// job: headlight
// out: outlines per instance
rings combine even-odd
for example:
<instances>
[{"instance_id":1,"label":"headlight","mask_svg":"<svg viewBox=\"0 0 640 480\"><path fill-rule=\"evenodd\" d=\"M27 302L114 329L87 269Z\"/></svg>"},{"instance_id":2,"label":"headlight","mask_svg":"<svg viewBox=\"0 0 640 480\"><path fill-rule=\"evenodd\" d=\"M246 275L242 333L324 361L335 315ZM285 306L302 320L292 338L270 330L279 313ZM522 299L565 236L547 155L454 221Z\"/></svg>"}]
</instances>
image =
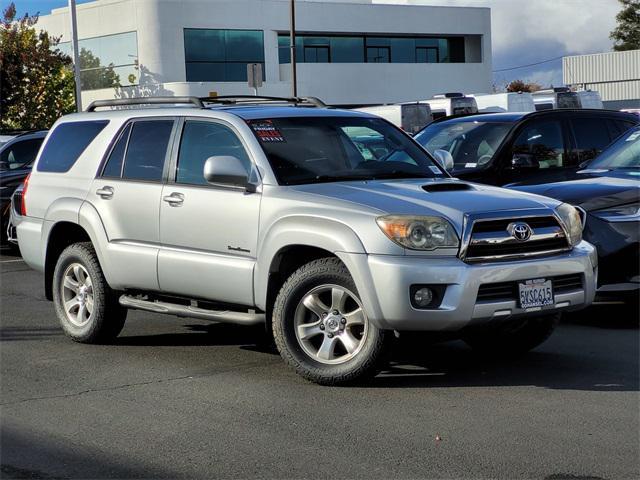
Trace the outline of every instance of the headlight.
<instances>
[{"instance_id":1,"label":"headlight","mask_svg":"<svg viewBox=\"0 0 640 480\"><path fill-rule=\"evenodd\" d=\"M613 222L632 221L636 221L640 220L640 203L631 203L607 208L591 212L595 216L607 221Z\"/></svg>"},{"instance_id":2,"label":"headlight","mask_svg":"<svg viewBox=\"0 0 640 480\"><path fill-rule=\"evenodd\" d=\"M563 203L556 208L555 210L561 220L569 238L568 239L571 246L577 245L582 239L582 231L583 227L580 215L577 209L569 204Z\"/></svg>"},{"instance_id":3,"label":"headlight","mask_svg":"<svg viewBox=\"0 0 640 480\"><path fill-rule=\"evenodd\" d=\"M419 216L389 215L376 218L377 223L384 233L394 242L406 248L414 250L432 250L438 248L445 248L458 247L458 238L451 224L445 218L429 216Z\"/></svg>"}]
</instances>

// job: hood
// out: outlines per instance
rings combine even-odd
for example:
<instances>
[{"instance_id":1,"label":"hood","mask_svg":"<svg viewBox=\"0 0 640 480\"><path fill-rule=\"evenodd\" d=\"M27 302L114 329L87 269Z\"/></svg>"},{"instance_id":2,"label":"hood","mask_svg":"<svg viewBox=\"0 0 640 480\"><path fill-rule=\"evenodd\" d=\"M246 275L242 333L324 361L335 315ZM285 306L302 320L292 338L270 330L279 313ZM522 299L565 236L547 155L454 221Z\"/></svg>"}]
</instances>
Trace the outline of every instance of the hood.
<instances>
[{"instance_id":1,"label":"hood","mask_svg":"<svg viewBox=\"0 0 640 480\"><path fill-rule=\"evenodd\" d=\"M322 196L367 207L388 214L406 214L443 216L451 220L459 231L461 230L464 214L508 210L543 208L555 208L559 203L547 198L519 193L506 189L460 181L455 179L419 179L415 180L389 180L342 182L301 185L290 188L300 192Z\"/></svg>"},{"instance_id":2,"label":"hood","mask_svg":"<svg viewBox=\"0 0 640 480\"><path fill-rule=\"evenodd\" d=\"M547 196L573 205L580 206L587 211L591 211L633 202L640 200L640 172L629 170L588 170L575 171L570 175L570 179L544 184L533 185L515 184L508 187L517 190Z\"/></svg>"}]
</instances>

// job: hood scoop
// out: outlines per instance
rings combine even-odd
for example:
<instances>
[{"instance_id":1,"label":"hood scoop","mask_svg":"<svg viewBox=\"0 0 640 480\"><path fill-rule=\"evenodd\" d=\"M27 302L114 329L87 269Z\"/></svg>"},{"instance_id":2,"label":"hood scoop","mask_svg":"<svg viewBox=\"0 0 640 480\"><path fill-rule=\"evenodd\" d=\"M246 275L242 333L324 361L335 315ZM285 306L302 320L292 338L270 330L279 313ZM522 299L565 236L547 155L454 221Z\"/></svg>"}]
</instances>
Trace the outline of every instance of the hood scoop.
<instances>
[{"instance_id":1,"label":"hood scoop","mask_svg":"<svg viewBox=\"0 0 640 480\"><path fill-rule=\"evenodd\" d=\"M452 183L446 182L448 183L436 183L428 185L423 185L422 188L425 191L429 193L447 192L456 191L465 191L475 189L470 185L465 183L451 182Z\"/></svg>"}]
</instances>

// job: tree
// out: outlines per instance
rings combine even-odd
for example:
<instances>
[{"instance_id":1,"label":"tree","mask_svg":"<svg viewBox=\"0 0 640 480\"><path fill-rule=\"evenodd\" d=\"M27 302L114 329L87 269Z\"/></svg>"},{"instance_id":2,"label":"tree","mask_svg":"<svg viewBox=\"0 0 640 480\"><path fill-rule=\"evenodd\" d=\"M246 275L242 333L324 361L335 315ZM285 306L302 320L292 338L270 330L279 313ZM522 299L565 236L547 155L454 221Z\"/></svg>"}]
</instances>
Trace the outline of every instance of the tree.
<instances>
[{"instance_id":1,"label":"tree","mask_svg":"<svg viewBox=\"0 0 640 480\"><path fill-rule=\"evenodd\" d=\"M622 9L616 16L617 24L616 28L611 32L610 37L614 42L613 51L622 51L640 49L640 0L617 0L621 3Z\"/></svg>"},{"instance_id":2,"label":"tree","mask_svg":"<svg viewBox=\"0 0 640 480\"><path fill-rule=\"evenodd\" d=\"M522 80L514 80L509 83L506 87L506 92L535 92L542 89L542 87L540 84L533 82L527 83Z\"/></svg>"},{"instance_id":3,"label":"tree","mask_svg":"<svg viewBox=\"0 0 640 480\"><path fill-rule=\"evenodd\" d=\"M26 15L16 20L16 9L13 1L3 12L0 28L0 130L24 130L49 128L55 120L64 114L74 111L74 81L71 69L71 59L56 48L60 39L51 37L44 31L37 33L34 27L39 17Z\"/></svg>"}]
</instances>

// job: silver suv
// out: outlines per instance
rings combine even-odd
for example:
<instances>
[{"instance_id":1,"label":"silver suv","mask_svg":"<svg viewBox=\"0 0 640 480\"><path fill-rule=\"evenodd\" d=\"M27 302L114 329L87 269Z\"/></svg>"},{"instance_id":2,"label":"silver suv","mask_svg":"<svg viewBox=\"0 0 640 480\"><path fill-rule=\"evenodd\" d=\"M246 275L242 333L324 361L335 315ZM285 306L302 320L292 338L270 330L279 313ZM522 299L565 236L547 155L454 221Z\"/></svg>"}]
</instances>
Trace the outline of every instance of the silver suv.
<instances>
[{"instance_id":1,"label":"silver suv","mask_svg":"<svg viewBox=\"0 0 640 480\"><path fill-rule=\"evenodd\" d=\"M66 334L78 342L95 343L114 339L123 327L128 308L242 324L266 324L284 360L305 378L323 384L340 384L376 374L395 331L452 331L476 349L508 355L529 350L545 340L556 325L559 312L584 307L593 301L598 261L593 247L582 240L581 214L573 207L548 198L455 180L412 139L392 124L370 114L313 107L300 99L286 101L237 98L199 99L185 98L95 101L86 112L62 117L49 132L26 186L14 196L12 214L22 255L30 266L43 272L45 291ZM135 103L184 104L154 108L131 108ZM127 109L97 109L126 103Z\"/></svg>"}]
</instances>

